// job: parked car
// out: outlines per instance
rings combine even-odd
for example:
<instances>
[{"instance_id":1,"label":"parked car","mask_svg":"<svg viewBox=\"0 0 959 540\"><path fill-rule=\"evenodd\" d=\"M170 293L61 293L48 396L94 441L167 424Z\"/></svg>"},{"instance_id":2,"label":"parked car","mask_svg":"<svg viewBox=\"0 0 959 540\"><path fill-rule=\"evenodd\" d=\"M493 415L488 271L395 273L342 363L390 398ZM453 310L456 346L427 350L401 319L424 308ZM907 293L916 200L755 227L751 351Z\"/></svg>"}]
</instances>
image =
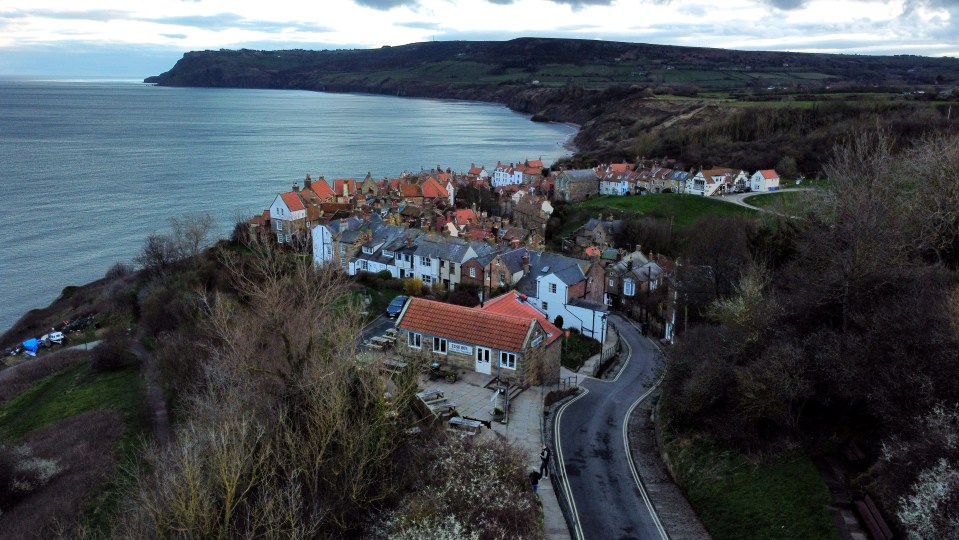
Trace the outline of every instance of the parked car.
<instances>
[{"instance_id":1,"label":"parked car","mask_svg":"<svg viewBox=\"0 0 959 540\"><path fill-rule=\"evenodd\" d=\"M396 296L386 309L386 315L391 318L395 318L399 316L403 309L409 297L404 295Z\"/></svg>"}]
</instances>

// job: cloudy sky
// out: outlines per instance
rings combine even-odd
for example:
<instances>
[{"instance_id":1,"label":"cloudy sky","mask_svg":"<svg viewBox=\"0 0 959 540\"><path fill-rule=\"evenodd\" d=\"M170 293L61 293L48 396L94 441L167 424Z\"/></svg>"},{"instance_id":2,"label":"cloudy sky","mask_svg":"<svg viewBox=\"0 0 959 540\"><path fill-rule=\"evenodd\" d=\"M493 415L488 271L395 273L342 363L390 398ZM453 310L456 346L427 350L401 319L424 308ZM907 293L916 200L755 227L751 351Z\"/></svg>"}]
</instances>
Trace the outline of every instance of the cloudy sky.
<instances>
[{"instance_id":1,"label":"cloudy sky","mask_svg":"<svg viewBox=\"0 0 959 540\"><path fill-rule=\"evenodd\" d=\"M185 51L222 48L305 49L366 48L433 40L502 40L525 36L563 37L756 50L959 56L959 0L429 0L168 0L0 0L0 75L34 75L143 77L167 70Z\"/></svg>"}]
</instances>

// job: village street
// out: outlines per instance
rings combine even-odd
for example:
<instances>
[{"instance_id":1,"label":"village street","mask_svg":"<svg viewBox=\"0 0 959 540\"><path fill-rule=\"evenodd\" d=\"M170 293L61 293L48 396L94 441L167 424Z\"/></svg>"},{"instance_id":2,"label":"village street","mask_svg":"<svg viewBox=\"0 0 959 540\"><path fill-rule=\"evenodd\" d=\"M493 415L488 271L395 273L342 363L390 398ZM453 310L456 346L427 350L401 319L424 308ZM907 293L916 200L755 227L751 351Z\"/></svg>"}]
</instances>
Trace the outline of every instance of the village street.
<instances>
[{"instance_id":1,"label":"village street","mask_svg":"<svg viewBox=\"0 0 959 540\"><path fill-rule=\"evenodd\" d=\"M634 406L656 381L659 354L658 350L630 324L615 314L609 320L624 341L623 353L631 355L615 380L605 381L589 378L580 385L588 391L558 410L555 427L556 457L564 477L559 479L568 497L572 496L574 519L574 537L589 539L594 538L639 539L668 538L628 456L626 437L628 418Z\"/></svg>"}]
</instances>

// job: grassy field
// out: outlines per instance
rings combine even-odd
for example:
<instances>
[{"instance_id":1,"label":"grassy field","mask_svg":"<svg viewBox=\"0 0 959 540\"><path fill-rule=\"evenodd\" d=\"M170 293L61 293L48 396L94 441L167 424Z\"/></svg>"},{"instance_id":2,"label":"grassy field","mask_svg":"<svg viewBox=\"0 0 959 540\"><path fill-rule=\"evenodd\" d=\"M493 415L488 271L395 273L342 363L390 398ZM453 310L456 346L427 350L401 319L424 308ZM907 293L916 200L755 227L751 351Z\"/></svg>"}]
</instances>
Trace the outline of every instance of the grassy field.
<instances>
[{"instance_id":1,"label":"grassy field","mask_svg":"<svg viewBox=\"0 0 959 540\"><path fill-rule=\"evenodd\" d=\"M754 463L742 456L715 449L702 442L683 444L667 443L667 452L671 455L679 481L692 505L710 533L717 540L748 538L759 540L819 539L832 540L839 538L827 509L831 499L828 489L809 458L801 452L792 452L766 463Z\"/></svg>"},{"instance_id":2,"label":"grassy field","mask_svg":"<svg viewBox=\"0 0 959 540\"><path fill-rule=\"evenodd\" d=\"M792 215L796 214L806 197L808 192L802 191L782 191L778 192L754 195L745 198L744 203L767 209L781 214Z\"/></svg>"},{"instance_id":3,"label":"grassy field","mask_svg":"<svg viewBox=\"0 0 959 540\"><path fill-rule=\"evenodd\" d=\"M631 212L638 212L652 216L668 219L672 218L674 226L679 230L687 228L702 218L709 215L755 217L757 212L744 207L702 196L674 194L651 194L640 196L608 197L601 197L576 204L577 209L613 209Z\"/></svg>"},{"instance_id":4,"label":"grassy field","mask_svg":"<svg viewBox=\"0 0 959 540\"><path fill-rule=\"evenodd\" d=\"M14 442L31 432L51 425L61 420L89 411L100 409L112 409L121 413L126 419L133 420L135 425L146 425L144 391L135 366L111 373L92 374L88 365L82 364L43 379L21 394L0 407L0 439Z\"/></svg>"}]
</instances>

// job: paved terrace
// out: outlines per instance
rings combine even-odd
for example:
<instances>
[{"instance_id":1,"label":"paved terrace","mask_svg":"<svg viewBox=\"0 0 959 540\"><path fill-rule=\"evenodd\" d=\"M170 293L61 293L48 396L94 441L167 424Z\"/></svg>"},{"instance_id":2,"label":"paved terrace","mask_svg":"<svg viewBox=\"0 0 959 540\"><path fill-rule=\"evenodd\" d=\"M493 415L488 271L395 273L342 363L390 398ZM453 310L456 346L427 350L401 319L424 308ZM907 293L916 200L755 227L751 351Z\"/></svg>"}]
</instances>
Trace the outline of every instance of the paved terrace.
<instances>
[{"instance_id":1,"label":"paved terrace","mask_svg":"<svg viewBox=\"0 0 959 540\"><path fill-rule=\"evenodd\" d=\"M530 470L539 470L540 460L539 455L544 439L542 435L543 399L545 392L544 388L534 386L521 393L510 402L509 423L492 422L492 430L482 428L480 436L486 437L495 436L502 437L525 452ZM444 379L430 381L426 375L421 376L420 385L424 390L440 389L446 398L457 404L456 409L461 416L487 421L491 419L493 389L484 387L493 377L473 372L460 372L458 381L450 384ZM570 534L551 482L543 480L539 482L539 494L544 513L545 538L552 540L569 539Z\"/></svg>"}]
</instances>

